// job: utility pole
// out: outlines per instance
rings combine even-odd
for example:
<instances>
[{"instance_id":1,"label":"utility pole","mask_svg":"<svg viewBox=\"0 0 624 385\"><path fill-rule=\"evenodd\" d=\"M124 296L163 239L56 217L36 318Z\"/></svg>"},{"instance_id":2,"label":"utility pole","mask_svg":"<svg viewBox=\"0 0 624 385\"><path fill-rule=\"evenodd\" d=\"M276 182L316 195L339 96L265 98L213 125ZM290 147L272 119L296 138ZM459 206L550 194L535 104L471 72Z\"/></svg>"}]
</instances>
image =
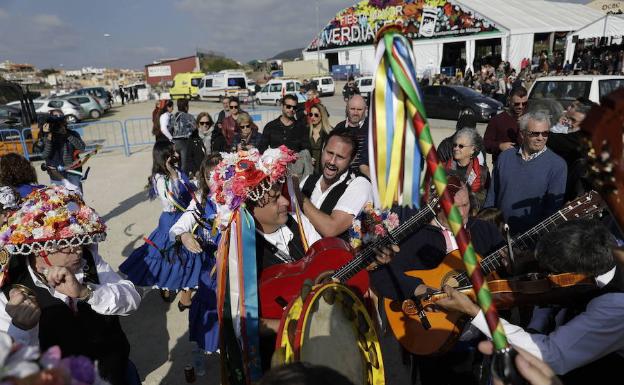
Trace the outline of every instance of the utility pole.
<instances>
[{"instance_id":1,"label":"utility pole","mask_svg":"<svg viewBox=\"0 0 624 385\"><path fill-rule=\"evenodd\" d=\"M319 9L319 0L316 0L316 4L317 34L318 32L317 39L317 71L320 76L321 73L320 50L321 35Z\"/></svg>"}]
</instances>

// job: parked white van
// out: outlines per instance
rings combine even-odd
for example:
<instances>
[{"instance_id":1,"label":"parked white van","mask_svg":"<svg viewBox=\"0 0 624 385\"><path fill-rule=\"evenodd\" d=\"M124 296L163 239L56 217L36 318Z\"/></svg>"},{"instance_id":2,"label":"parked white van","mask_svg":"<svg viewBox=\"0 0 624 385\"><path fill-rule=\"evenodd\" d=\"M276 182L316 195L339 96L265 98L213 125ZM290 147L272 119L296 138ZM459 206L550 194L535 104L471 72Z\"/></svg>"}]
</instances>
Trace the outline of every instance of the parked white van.
<instances>
[{"instance_id":1,"label":"parked white van","mask_svg":"<svg viewBox=\"0 0 624 385\"><path fill-rule=\"evenodd\" d=\"M201 100L217 100L221 101L225 96L236 96L240 98L248 96L248 81L245 73L244 72L224 70L217 73L204 76L199 83L199 96Z\"/></svg>"},{"instance_id":2,"label":"parked white van","mask_svg":"<svg viewBox=\"0 0 624 385\"><path fill-rule=\"evenodd\" d=\"M373 81L373 77L371 76L363 76L356 79L355 80L355 84L358 88L360 92L360 93L365 99L369 99L370 95L374 88Z\"/></svg>"},{"instance_id":3,"label":"parked white van","mask_svg":"<svg viewBox=\"0 0 624 385\"><path fill-rule=\"evenodd\" d=\"M281 78L271 80L266 84L262 88L256 95L257 104L270 104L279 105L284 95L289 94L294 94L299 90L302 85L302 83L295 79L285 79Z\"/></svg>"},{"instance_id":4,"label":"parked white van","mask_svg":"<svg viewBox=\"0 0 624 385\"><path fill-rule=\"evenodd\" d=\"M575 100L580 97L584 97L598 104L602 98L615 90L624 86L624 76L610 75L570 75L568 76L553 76L541 77L535 80L529 91L529 100L544 99L556 100L565 108Z\"/></svg>"},{"instance_id":5,"label":"parked white van","mask_svg":"<svg viewBox=\"0 0 624 385\"><path fill-rule=\"evenodd\" d=\"M332 77L327 76L323 77L313 77L312 80L316 82L318 91L321 96L333 96L335 93L335 83Z\"/></svg>"}]
</instances>

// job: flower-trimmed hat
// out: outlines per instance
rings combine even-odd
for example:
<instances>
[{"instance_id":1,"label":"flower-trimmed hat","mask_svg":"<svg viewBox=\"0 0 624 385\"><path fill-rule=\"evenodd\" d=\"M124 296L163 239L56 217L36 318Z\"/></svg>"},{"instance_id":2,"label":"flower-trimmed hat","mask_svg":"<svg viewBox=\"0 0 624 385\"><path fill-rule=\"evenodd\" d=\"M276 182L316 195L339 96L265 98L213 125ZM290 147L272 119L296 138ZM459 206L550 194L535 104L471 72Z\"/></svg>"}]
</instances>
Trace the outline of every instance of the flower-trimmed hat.
<instances>
[{"instance_id":1,"label":"flower-trimmed hat","mask_svg":"<svg viewBox=\"0 0 624 385\"><path fill-rule=\"evenodd\" d=\"M220 225L228 225L230 214L241 206L246 200L258 201L277 183L283 183L287 177L288 165L296 161L297 155L282 144L279 148L267 149L261 156L257 149L253 148L247 151L240 151L232 153L222 153L223 159L213 170L211 174L211 198L217 205L218 220Z\"/></svg>"},{"instance_id":2,"label":"flower-trimmed hat","mask_svg":"<svg viewBox=\"0 0 624 385\"><path fill-rule=\"evenodd\" d=\"M40 252L53 252L64 247L85 245L102 241L106 238L106 226L100 216L91 208L87 206L79 194L72 192L61 186L50 186L30 193L17 211L11 214L7 223L0 230L0 246L4 246L10 254L28 255Z\"/></svg>"}]
</instances>

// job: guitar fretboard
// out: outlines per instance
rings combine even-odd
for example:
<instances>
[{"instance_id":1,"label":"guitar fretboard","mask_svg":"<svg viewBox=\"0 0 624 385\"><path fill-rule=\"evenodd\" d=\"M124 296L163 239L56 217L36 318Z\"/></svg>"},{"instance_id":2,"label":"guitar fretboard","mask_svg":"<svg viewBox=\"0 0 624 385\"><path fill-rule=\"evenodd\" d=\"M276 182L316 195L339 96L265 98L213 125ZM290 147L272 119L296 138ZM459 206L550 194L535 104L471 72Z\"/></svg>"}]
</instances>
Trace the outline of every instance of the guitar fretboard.
<instances>
[{"instance_id":1,"label":"guitar fretboard","mask_svg":"<svg viewBox=\"0 0 624 385\"><path fill-rule=\"evenodd\" d=\"M402 224L388 233L388 235L379 239L368 245L349 262L341 267L333 274L332 278L344 283L370 264L374 259L376 254L376 250L382 247L400 243L406 237L423 225L429 222L436 214L435 208L440 198L436 197L417 213Z\"/></svg>"},{"instance_id":2,"label":"guitar fretboard","mask_svg":"<svg viewBox=\"0 0 624 385\"><path fill-rule=\"evenodd\" d=\"M571 219L593 214L601 209L600 205L595 204L590 193L570 203L563 208L524 233L510 240L511 246L515 246L522 250L527 250L533 248L542 235L550 231L557 226ZM507 244L481 260L481 268L485 276L499 269L502 265L502 260L508 248ZM457 279L460 285L467 285L471 283L466 273L462 273Z\"/></svg>"}]
</instances>

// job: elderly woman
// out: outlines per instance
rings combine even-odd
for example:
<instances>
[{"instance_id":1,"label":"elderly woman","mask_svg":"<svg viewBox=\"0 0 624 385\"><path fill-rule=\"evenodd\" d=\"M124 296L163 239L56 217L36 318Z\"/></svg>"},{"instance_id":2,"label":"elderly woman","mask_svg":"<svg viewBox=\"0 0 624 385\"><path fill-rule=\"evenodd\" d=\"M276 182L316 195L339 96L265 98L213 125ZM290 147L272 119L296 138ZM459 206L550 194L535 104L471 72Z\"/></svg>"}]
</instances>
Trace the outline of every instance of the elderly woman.
<instances>
[{"instance_id":1,"label":"elderly woman","mask_svg":"<svg viewBox=\"0 0 624 385\"><path fill-rule=\"evenodd\" d=\"M463 128L456 132L453 142L453 157L446 162L445 167L448 173L456 174L464 179L476 199L475 203L479 206L474 208L477 212L483 205L489 182L489 172L487 166L479 164L478 156L483 148L483 139L475 129L471 128Z\"/></svg>"},{"instance_id":2,"label":"elderly woman","mask_svg":"<svg viewBox=\"0 0 624 385\"><path fill-rule=\"evenodd\" d=\"M332 128L329 122L327 110L325 106L319 102L311 106L308 114L309 130L310 150L313 161L314 173L320 173L321 155L323 144L327 135L331 132Z\"/></svg>"},{"instance_id":3,"label":"elderly woman","mask_svg":"<svg viewBox=\"0 0 624 385\"><path fill-rule=\"evenodd\" d=\"M258 132L258 128L253 121L249 114L245 112L241 112L236 119L236 132L232 144L232 150L235 151L250 147L257 147L262 135Z\"/></svg>"}]
</instances>

